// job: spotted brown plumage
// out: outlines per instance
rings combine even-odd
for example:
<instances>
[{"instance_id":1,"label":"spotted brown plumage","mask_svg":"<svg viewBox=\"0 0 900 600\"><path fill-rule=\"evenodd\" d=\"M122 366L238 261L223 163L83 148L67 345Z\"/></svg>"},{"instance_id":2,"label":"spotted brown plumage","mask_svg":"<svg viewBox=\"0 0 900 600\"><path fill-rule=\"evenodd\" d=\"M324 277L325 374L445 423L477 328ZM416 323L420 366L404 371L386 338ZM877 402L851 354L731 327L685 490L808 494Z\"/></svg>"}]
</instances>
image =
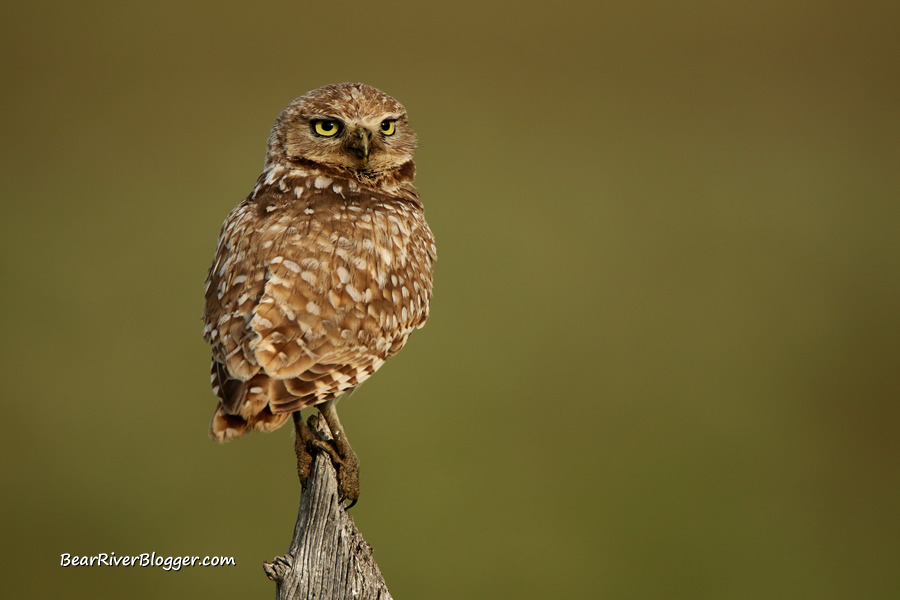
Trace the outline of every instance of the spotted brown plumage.
<instances>
[{"instance_id":1,"label":"spotted brown plumage","mask_svg":"<svg viewBox=\"0 0 900 600\"><path fill-rule=\"evenodd\" d=\"M221 230L215 257L207 278L204 337L212 348L211 386L219 401L210 429L211 438L222 443L251 430L270 431L283 425L295 410L324 403L333 412L335 400L363 382L403 347L412 331L426 323L432 291L432 267L435 256L434 241L412 181L416 170L411 155L416 142L402 105L380 91L361 84L343 84L316 89L292 102L276 121L270 138L265 168L251 194L230 213Z\"/></svg>"}]
</instances>

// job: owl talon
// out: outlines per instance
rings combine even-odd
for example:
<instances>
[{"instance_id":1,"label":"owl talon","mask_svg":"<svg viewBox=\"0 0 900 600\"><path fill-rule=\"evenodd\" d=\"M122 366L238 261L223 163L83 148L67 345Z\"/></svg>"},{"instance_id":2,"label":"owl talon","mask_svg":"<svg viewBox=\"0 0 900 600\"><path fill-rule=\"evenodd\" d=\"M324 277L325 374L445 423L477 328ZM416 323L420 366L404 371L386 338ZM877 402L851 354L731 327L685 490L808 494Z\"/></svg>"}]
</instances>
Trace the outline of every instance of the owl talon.
<instances>
[{"instance_id":1,"label":"owl talon","mask_svg":"<svg viewBox=\"0 0 900 600\"><path fill-rule=\"evenodd\" d=\"M330 457L337 472L339 486L339 494L342 501L347 500L352 502L345 508L349 509L357 503L360 494L359 475L359 462L356 454L345 440L343 445L336 440L324 441L316 439L309 441L309 446L317 450L326 452Z\"/></svg>"}]
</instances>

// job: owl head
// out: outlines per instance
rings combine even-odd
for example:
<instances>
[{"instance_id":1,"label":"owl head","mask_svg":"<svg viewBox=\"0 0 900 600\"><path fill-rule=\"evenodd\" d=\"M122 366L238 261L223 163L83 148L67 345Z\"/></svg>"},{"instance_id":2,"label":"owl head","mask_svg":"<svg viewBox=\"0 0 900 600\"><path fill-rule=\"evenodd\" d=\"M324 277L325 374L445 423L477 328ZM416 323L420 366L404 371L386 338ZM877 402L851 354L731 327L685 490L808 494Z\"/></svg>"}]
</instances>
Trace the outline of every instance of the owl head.
<instances>
[{"instance_id":1,"label":"owl head","mask_svg":"<svg viewBox=\"0 0 900 600\"><path fill-rule=\"evenodd\" d=\"M277 118L268 142L266 166L320 166L372 177L401 168L411 162L416 143L416 136L409 126L405 108L393 98L377 89L360 83L341 83L316 89L294 100Z\"/></svg>"}]
</instances>

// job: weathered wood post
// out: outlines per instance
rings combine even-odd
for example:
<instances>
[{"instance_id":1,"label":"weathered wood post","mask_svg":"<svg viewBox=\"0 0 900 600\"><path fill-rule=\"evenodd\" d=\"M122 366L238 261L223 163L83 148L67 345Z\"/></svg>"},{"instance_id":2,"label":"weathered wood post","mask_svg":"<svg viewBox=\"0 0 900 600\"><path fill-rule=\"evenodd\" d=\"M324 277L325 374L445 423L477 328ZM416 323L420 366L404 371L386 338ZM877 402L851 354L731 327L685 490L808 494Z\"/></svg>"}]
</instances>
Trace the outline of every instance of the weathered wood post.
<instances>
[{"instance_id":1,"label":"weathered wood post","mask_svg":"<svg viewBox=\"0 0 900 600\"><path fill-rule=\"evenodd\" d=\"M277 584L276 600L350 600L393 600L372 554L372 550L358 530L339 498L336 471L327 453L315 452L311 470L302 490L298 515L288 554L263 564L267 576ZM326 435L327 427L322 419L312 417L309 426L320 436Z\"/></svg>"}]
</instances>

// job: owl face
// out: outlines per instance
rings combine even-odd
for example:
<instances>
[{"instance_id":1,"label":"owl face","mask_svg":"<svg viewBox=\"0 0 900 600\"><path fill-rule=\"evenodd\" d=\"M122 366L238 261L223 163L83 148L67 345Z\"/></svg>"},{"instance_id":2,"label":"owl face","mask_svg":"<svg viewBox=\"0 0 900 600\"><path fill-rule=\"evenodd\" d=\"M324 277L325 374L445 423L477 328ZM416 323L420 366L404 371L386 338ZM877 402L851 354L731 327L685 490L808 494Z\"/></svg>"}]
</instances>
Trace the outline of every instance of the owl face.
<instances>
[{"instance_id":1,"label":"owl face","mask_svg":"<svg viewBox=\"0 0 900 600\"><path fill-rule=\"evenodd\" d=\"M405 108L391 97L372 87L356 83L345 83L319 88L293 101L277 119L270 138L267 165L280 164L287 166L311 162L357 173L381 173L398 168L411 161L417 138L409 127Z\"/></svg>"}]
</instances>

